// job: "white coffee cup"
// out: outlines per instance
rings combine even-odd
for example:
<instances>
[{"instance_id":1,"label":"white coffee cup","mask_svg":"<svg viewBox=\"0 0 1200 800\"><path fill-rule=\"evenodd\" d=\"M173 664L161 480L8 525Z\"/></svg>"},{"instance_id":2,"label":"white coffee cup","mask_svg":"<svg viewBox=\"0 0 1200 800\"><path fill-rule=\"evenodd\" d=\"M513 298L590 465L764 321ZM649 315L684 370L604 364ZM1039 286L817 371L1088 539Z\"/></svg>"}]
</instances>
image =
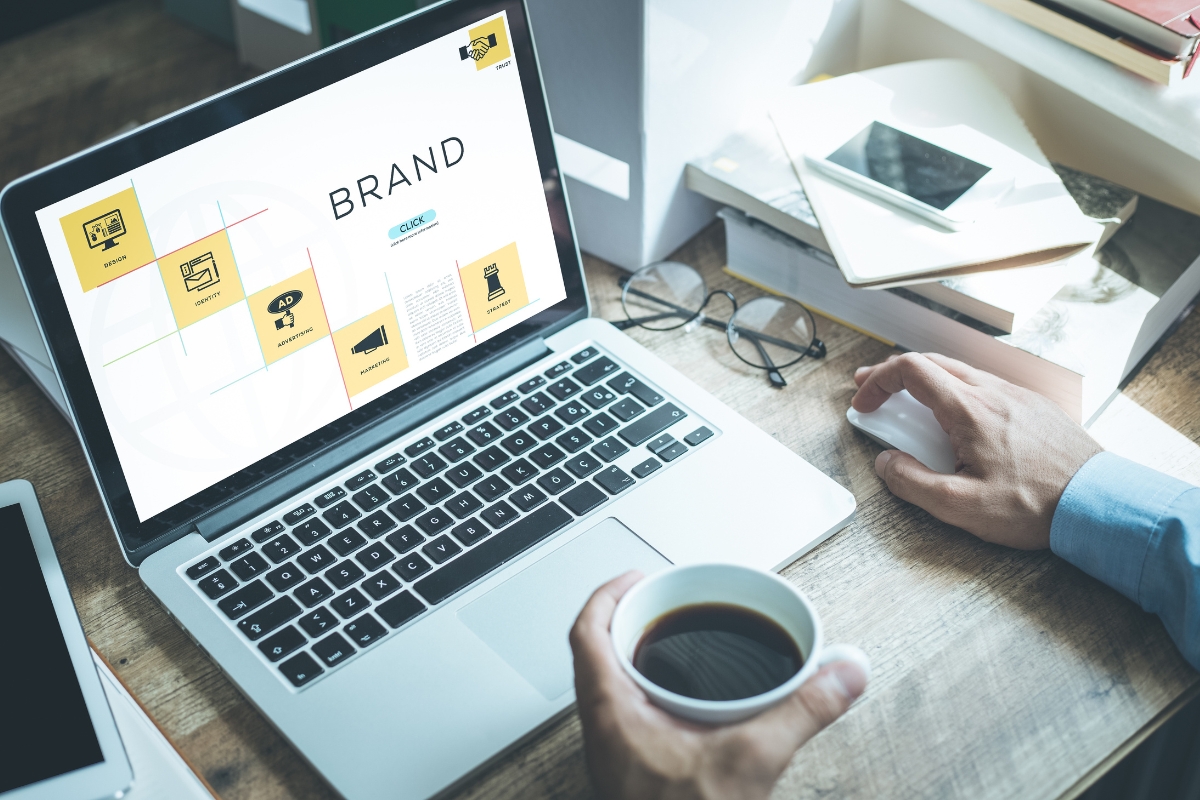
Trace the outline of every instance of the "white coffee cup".
<instances>
[{"instance_id":1,"label":"white coffee cup","mask_svg":"<svg viewBox=\"0 0 1200 800\"><path fill-rule=\"evenodd\" d=\"M870 671L866 656L856 647L841 645L825 646L820 617L804 594L778 575L745 567L726 564L699 564L668 568L640 581L625 594L616 607L610 629L613 644L622 667L657 706L682 718L709 724L725 724L744 720L777 704L797 689L824 665L835 660L851 660ZM756 611L780 625L800 648L804 666L786 682L765 693L737 700L705 700L688 697L668 690L651 681L634 667L632 659L635 649L649 627L665 614L686 606L707 603L724 603Z\"/></svg>"}]
</instances>

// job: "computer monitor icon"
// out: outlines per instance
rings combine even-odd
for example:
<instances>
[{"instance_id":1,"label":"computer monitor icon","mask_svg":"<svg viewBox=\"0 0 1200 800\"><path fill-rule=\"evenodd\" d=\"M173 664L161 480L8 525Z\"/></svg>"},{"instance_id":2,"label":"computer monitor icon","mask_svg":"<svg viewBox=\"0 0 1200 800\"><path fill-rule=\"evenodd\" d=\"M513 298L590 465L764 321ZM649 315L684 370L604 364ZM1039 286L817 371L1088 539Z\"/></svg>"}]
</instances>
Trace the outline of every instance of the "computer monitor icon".
<instances>
[{"instance_id":1,"label":"computer monitor icon","mask_svg":"<svg viewBox=\"0 0 1200 800\"><path fill-rule=\"evenodd\" d=\"M115 209L85 223L83 227L90 248L102 247L104 251L110 249L117 244L116 240L127 232L120 210Z\"/></svg>"}]
</instances>

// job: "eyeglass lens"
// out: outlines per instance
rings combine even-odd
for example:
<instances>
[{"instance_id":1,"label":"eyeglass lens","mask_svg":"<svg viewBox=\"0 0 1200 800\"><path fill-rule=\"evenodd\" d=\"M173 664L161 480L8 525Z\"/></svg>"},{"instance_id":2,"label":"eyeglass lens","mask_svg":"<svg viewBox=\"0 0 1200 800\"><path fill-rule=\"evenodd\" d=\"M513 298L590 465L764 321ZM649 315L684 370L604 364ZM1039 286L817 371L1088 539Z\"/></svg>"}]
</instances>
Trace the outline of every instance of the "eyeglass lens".
<instances>
[{"instance_id":1,"label":"eyeglass lens","mask_svg":"<svg viewBox=\"0 0 1200 800\"><path fill-rule=\"evenodd\" d=\"M728 329L729 342L735 353L746 363L763 368L776 368L790 365L804 357L813 343L815 335L812 316L803 306L789 299L762 296L742 306L731 319Z\"/></svg>"},{"instance_id":2,"label":"eyeglass lens","mask_svg":"<svg viewBox=\"0 0 1200 800\"><path fill-rule=\"evenodd\" d=\"M624 309L630 320L643 327L654 330L667 330L683 326L701 310L707 295L707 290L703 277L692 267L676 262L660 262L643 268L632 275L625 284L622 299Z\"/></svg>"}]
</instances>

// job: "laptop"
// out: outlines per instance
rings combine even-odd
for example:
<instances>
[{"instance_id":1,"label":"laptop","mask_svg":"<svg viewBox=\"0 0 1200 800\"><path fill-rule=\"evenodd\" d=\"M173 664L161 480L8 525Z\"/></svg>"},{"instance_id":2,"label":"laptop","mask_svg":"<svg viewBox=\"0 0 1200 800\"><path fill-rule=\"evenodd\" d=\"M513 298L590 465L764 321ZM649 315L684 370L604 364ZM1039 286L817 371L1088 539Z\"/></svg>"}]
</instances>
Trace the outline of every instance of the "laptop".
<instances>
[{"instance_id":1,"label":"laptop","mask_svg":"<svg viewBox=\"0 0 1200 800\"><path fill-rule=\"evenodd\" d=\"M445 792L570 709L575 699L567 630L593 588L627 569L715 561L779 570L848 523L856 506L851 494L606 322L592 318L526 11L518 0L453 0L425 9L152 123L17 181L0 195L3 226L124 557L165 609L332 787L348 798L425 798Z\"/></svg>"}]
</instances>

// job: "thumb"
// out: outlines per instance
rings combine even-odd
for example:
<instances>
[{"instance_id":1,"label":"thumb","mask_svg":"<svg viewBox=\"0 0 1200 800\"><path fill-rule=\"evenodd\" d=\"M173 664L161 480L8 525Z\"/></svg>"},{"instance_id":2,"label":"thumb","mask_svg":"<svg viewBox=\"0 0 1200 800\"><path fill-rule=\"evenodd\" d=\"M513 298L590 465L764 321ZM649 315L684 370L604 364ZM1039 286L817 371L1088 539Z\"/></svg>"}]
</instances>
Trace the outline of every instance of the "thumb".
<instances>
[{"instance_id":1,"label":"thumb","mask_svg":"<svg viewBox=\"0 0 1200 800\"><path fill-rule=\"evenodd\" d=\"M840 660L825 665L779 705L745 724L758 729L762 736L756 736L756 740L765 744L769 742L782 769L795 751L824 728L840 717L864 691L869 678L862 664Z\"/></svg>"},{"instance_id":2,"label":"thumb","mask_svg":"<svg viewBox=\"0 0 1200 800\"><path fill-rule=\"evenodd\" d=\"M943 521L962 527L963 509L961 505L962 487L967 479L960 475L948 475L931 470L909 454L896 450L885 450L878 455L875 464L876 471L894 495L924 509Z\"/></svg>"}]
</instances>

